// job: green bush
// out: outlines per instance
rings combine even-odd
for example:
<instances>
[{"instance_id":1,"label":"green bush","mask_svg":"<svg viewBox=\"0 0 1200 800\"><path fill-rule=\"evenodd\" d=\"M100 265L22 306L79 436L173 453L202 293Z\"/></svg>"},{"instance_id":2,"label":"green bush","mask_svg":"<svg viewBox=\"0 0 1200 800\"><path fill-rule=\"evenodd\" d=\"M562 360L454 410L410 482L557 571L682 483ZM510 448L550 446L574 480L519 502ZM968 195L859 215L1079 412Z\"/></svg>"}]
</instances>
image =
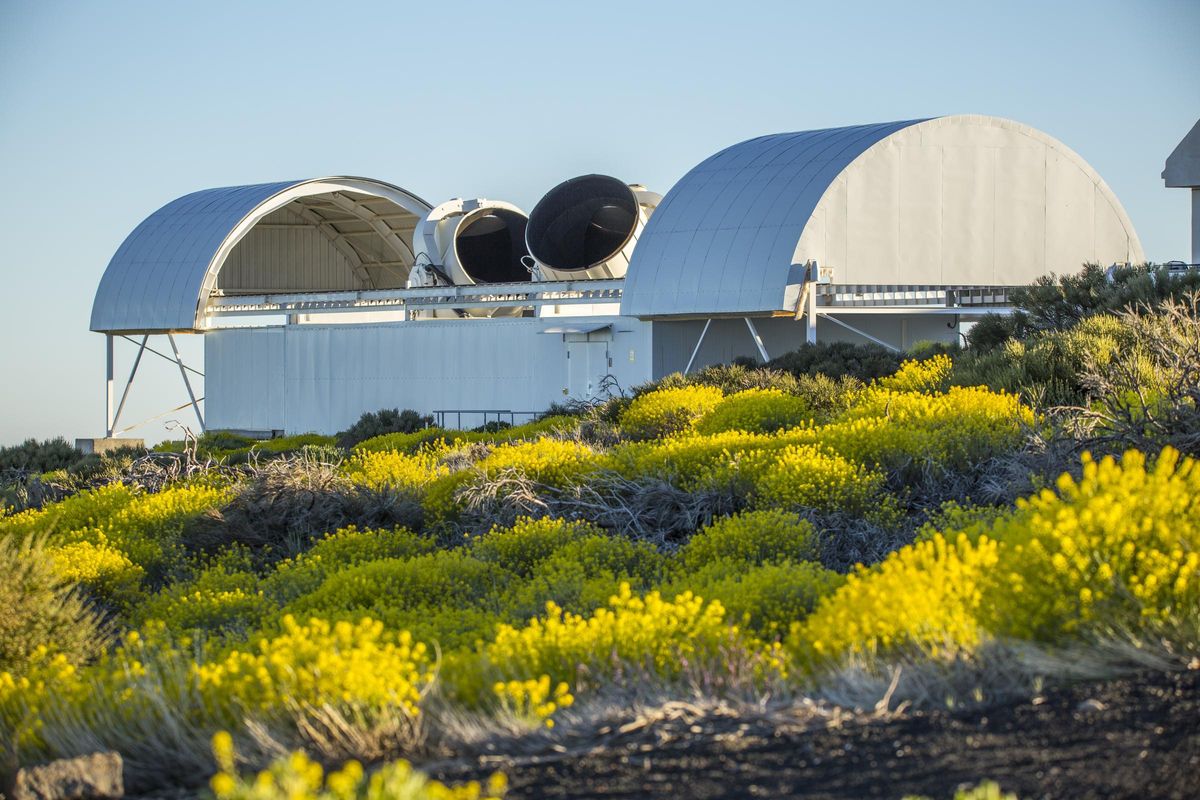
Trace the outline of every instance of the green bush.
<instances>
[{"instance_id":1,"label":"green bush","mask_svg":"<svg viewBox=\"0 0 1200 800\"><path fill-rule=\"evenodd\" d=\"M277 564L274 571L263 582L267 593L283 602L287 602L317 589L326 577L342 570L379 560L409 558L430 553L435 549L434 542L403 527L391 529L358 530L355 526L349 526L323 537L305 552Z\"/></svg>"},{"instance_id":2,"label":"green bush","mask_svg":"<svg viewBox=\"0 0 1200 800\"><path fill-rule=\"evenodd\" d=\"M663 574L663 557L650 545L618 537L589 534L566 544L540 563L536 571L512 586L505 596L503 606L507 622L519 623L544 613L547 602L553 602L559 607L574 613L586 613L607 605L610 597L618 593L622 583L630 584L637 592L646 591L657 585Z\"/></svg>"},{"instance_id":3,"label":"green bush","mask_svg":"<svg viewBox=\"0 0 1200 800\"><path fill-rule=\"evenodd\" d=\"M1116 317L1108 315L1093 315L1067 330L1050 330L1034 334L1026 340L1011 339L993 350L976 352L972 347L955 361L951 382L960 386L983 385L992 389L1021 394L1029 399L1039 399L1046 405L1080 405L1087 402L1088 391L1084 384L1084 377L1090 365L1103 369L1119 351L1139 346L1129 326Z\"/></svg>"},{"instance_id":4,"label":"green bush","mask_svg":"<svg viewBox=\"0 0 1200 800\"><path fill-rule=\"evenodd\" d=\"M767 364L768 368L787 372L797 376L819 374L835 379L849 376L865 382L892 374L899 368L902 358L900 354L876 344L856 344L844 342L832 342L806 345L773 359Z\"/></svg>"},{"instance_id":5,"label":"green bush","mask_svg":"<svg viewBox=\"0 0 1200 800\"><path fill-rule=\"evenodd\" d=\"M1010 340L1019 336L1022 331L1015 317L989 313L984 316L970 328L966 334L969 353L980 354L994 351L1002 347Z\"/></svg>"},{"instance_id":6,"label":"green bush","mask_svg":"<svg viewBox=\"0 0 1200 800\"><path fill-rule=\"evenodd\" d=\"M25 440L22 444L0 448L0 471L15 470L37 473L41 473L68 468L81 460L82 454L62 437L40 441L32 438Z\"/></svg>"},{"instance_id":7,"label":"green bush","mask_svg":"<svg viewBox=\"0 0 1200 800\"><path fill-rule=\"evenodd\" d=\"M1050 275L1041 277L1031 285L1014 290L1010 299L1018 309L1018 323L1033 331L1064 331L1095 315L1111 314L1135 305L1156 310L1169 300L1179 301L1200 289L1200 272L1193 271L1171 277L1166 267L1139 266L1117 267L1109 274L1108 269L1096 264L1087 264L1077 274L1060 276Z\"/></svg>"},{"instance_id":8,"label":"green bush","mask_svg":"<svg viewBox=\"0 0 1200 800\"><path fill-rule=\"evenodd\" d=\"M432 416L422 415L411 409L400 410L394 408L365 413L348 429L338 434L338 443L344 448L348 449L366 440L389 433L399 433L410 434L431 426L433 422Z\"/></svg>"},{"instance_id":9,"label":"green bush","mask_svg":"<svg viewBox=\"0 0 1200 800\"><path fill-rule=\"evenodd\" d=\"M720 602L726 610L726 617L730 622L740 624L766 638L780 638L787 633L792 623L803 619L811 613L821 598L831 594L845 581L845 577L810 561L755 564L736 557L728 557L710 562L700 569L671 583L664 591L664 596L673 596L687 590L706 600Z\"/></svg>"},{"instance_id":10,"label":"green bush","mask_svg":"<svg viewBox=\"0 0 1200 800\"><path fill-rule=\"evenodd\" d=\"M748 511L717 520L697 533L677 554L676 561L683 570L694 571L719 561L734 560L749 566L788 561L803 561L817 559L819 552L817 539L811 524L793 513L777 510Z\"/></svg>"},{"instance_id":11,"label":"green bush","mask_svg":"<svg viewBox=\"0 0 1200 800\"><path fill-rule=\"evenodd\" d=\"M56 570L53 557L46 549L44 536L7 536L0 539L0 671L20 675L42 647L66 656L72 663L82 663L101 653L106 641L105 629L97 616L83 602L70 583L62 578Z\"/></svg>"},{"instance_id":12,"label":"green bush","mask_svg":"<svg viewBox=\"0 0 1200 800\"><path fill-rule=\"evenodd\" d=\"M547 518L537 519L521 518L510 528L494 528L488 533L473 541L471 547L472 554L481 561L498 565L502 568L527 578L537 570L540 564L568 544L588 534L597 535L600 531L588 523L566 521Z\"/></svg>"},{"instance_id":13,"label":"green bush","mask_svg":"<svg viewBox=\"0 0 1200 800\"><path fill-rule=\"evenodd\" d=\"M317 590L291 603L287 610L299 617L342 611L364 612L386 622L390 611L420 608L457 607L476 604L505 587L512 577L507 571L460 551L439 551L406 559L384 559L345 569L330 575Z\"/></svg>"},{"instance_id":14,"label":"green bush","mask_svg":"<svg viewBox=\"0 0 1200 800\"><path fill-rule=\"evenodd\" d=\"M215 566L201 571L194 579L174 583L151 598L138 609L140 624L154 619L163 622L169 632L179 636L199 631L208 635L243 634L255 628L279 607L265 593L257 575L251 572L227 569L221 566Z\"/></svg>"}]
</instances>

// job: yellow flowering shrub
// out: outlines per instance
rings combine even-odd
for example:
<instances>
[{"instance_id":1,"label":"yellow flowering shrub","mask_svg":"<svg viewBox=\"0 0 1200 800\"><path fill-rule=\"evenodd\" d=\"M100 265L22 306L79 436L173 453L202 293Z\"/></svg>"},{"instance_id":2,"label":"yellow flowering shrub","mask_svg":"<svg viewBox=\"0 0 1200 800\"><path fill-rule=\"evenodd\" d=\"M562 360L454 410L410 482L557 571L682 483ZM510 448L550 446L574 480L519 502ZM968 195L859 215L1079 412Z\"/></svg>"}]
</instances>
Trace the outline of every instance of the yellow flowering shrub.
<instances>
[{"instance_id":1,"label":"yellow flowering shrub","mask_svg":"<svg viewBox=\"0 0 1200 800\"><path fill-rule=\"evenodd\" d=\"M144 598L142 587L145 572L142 567L132 562L125 554L109 545L105 534L99 534L94 541L77 541L49 549L56 572L65 580L79 584L86 588L90 596L119 610L128 610Z\"/></svg>"},{"instance_id":2,"label":"yellow flowering shrub","mask_svg":"<svg viewBox=\"0 0 1200 800\"><path fill-rule=\"evenodd\" d=\"M777 451L766 450L751 452L716 469L712 478L714 483L731 483L740 487L755 508L808 508L849 511L877 516L890 510L892 505L884 498L885 480L882 474L813 445L791 445Z\"/></svg>"},{"instance_id":3,"label":"yellow flowering shrub","mask_svg":"<svg viewBox=\"0 0 1200 800\"><path fill-rule=\"evenodd\" d=\"M801 662L811 665L852 655L871 656L892 651L916 650L932 656L975 647L983 637L979 616L985 578L999 561L997 542L983 535L974 545L962 534L954 543L937 534L931 539L913 544L895 552L874 568L859 567L837 591L821 600L813 614L792 628L788 645Z\"/></svg>"},{"instance_id":4,"label":"yellow flowering shrub","mask_svg":"<svg viewBox=\"0 0 1200 800\"><path fill-rule=\"evenodd\" d=\"M234 649L216 661L194 665L194 672L200 692L212 707L234 707L252 715L276 712L291 708L319 707L326 704L368 711L385 708L400 709L413 716L418 715L420 698L432 679L430 658L424 645L413 641L411 633L388 630L379 622L365 617L357 623L343 621L332 623L315 617L302 624L289 615L282 618L283 633L271 638L262 638L253 649Z\"/></svg>"},{"instance_id":5,"label":"yellow flowering shrub","mask_svg":"<svg viewBox=\"0 0 1200 800\"><path fill-rule=\"evenodd\" d=\"M541 721L547 727L553 727L554 722L551 717L558 709L570 707L575 702L568 685L563 681L552 687L549 676L543 675L537 679L501 681L495 683L493 690L504 710L516 717Z\"/></svg>"},{"instance_id":6,"label":"yellow flowering shrub","mask_svg":"<svg viewBox=\"0 0 1200 800\"><path fill-rule=\"evenodd\" d=\"M453 445L456 436L460 436L461 432L447 430L435 427L429 427L410 433L394 433L384 434L362 441L353 447L354 453L373 452L396 452L414 454L425 448L436 451L444 450ZM465 443L465 438L458 441Z\"/></svg>"},{"instance_id":7,"label":"yellow flowering shrub","mask_svg":"<svg viewBox=\"0 0 1200 800\"><path fill-rule=\"evenodd\" d=\"M793 513L777 510L745 512L716 520L693 536L677 553L675 559L680 569L690 572L718 562L727 561L741 563L749 567L769 563L812 560L819 556L815 532L811 524Z\"/></svg>"},{"instance_id":8,"label":"yellow flowering shrub","mask_svg":"<svg viewBox=\"0 0 1200 800\"><path fill-rule=\"evenodd\" d=\"M56 538L65 542L87 541L107 545L121 552L133 563L144 569L149 579L157 579L182 562L184 556L180 536L186 523L207 511L220 507L233 496L228 488L197 483L173 486L152 494L139 494L94 526L64 531Z\"/></svg>"},{"instance_id":9,"label":"yellow flowering shrub","mask_svg":"<svg viewBox=\"0 0 1200 800\"><path fill-rule=\"evenodd\" d=\"M661 440L630 443L617 446L605 457L604 466L630 478L653 476L669 480L684 488L691 489L710 481L710 476L716 467L728 463L743 453L759 450L780 450L796 438L790 431L773 435L752 433L734 430L710 435L682 434Z\"/></svg>"},{"instance_id":10,"label":"yellow flowering shrub","mask_svg":"<svg viewBox=\"0 0 1200 800\"><path fill-rule=\"evenodd\" d=\"M643 597L634 596L627 582L605 607L585 616L564 612L555 602L546 603L545 615L520 628L501 624L493 641L485 647L485 658L503 674L515 676L548 675L550 680L573 683L585 675L592 680L614 673L623 666L642 668L667 677L678 676L686 663L719 658L724 649L737 642L738 630L725 622L725 610L719 602L709 603L687 592L668 602L655 591Z\"/></svg>"},{"instance_id":11,"label":"yellow flowering shrub","mask_svg":"<svg viewBox=\"0 0 1200 800\"><path fill-rule=\"evenodd\" d=\"M508 786L502 774L496 772L484 786L475 781L451 787L430 779L403 760L387 763L368 775L358 761L348 761L338 770L327 774L321 765L313 761L301 750L278 759L251 779L238 774L232 737L226 732L219 732L213 736L213 751L218 770L210 781L210 788L216 800L500 800Z\"/></svg>"},{"instance_id":12,"label":"yellow flowering shrub","mask_svg":"<svg viewBox=\"0 0 1200 800\"><path fill-rule=\"evenodd\" d=\"M131 503L138 496L128 487L118 482L98 488L84 491L38 509L32 509L8 516L0 517L0 535L27 536L34 533L59 534L77 530L103 527L121 510Z\"/></svg>"},{"instance_id":13,"label":"yellow flowering shrub","mask_svg":"<svg viewBox=\"0 0 1200 800\"><path fill-rule=\"evenodd\" d=\"M910 459L938 463L948 467L964 467L977 460L1020 445L1023 427L1034 423L1032 411L1014 395L994 392L982 387L951 387L946 393L934 394L872 390L831 424L809 428L804 438L809 442L827 447L849 459L867 465L895 465Z\"/></svg>"},{"instance_id":14,"label":"yellow flowering shrub","mask_svg":"<svg viewBox=\"0 0 1200 800\"><path fill-rule=\"evenodd\" d=\"M353 482L374 489L388 488L419 496L426 485L449 474L449 468L439 463L440 453L426 449L412 454L396 451L358 450L343 465L343 469Z\"/></svg>"},{"instance_id":15,"label":"yellow flowering shrub","mask_svg":"<svg viewBox=\"0 0 1200 800\"><path fill-rule=\"evenodd\" d=\"M433 427L407 434L401 433L384 434L364 441L355 446L355 451L398 451L404 453L413 453L424 447L446 449L476 442L501 443L536 439L546 435L573 428L578 423L574 417L556 415L532 422L492 431L469 431L449 430Z\"/></svg>"},{"instance_id":16,"label":"yellow flowering shrub","mask_svg":"<svg viewBox=\"0 0 1200 800\"><path fill-rule=\"evenodd\" d=\"M724 396L719 388L701 385L691 385L681 387L657 389L635 398L619 417L619 425L626 435L635 439L659 438L691 429L699 419L717 408Z\"/></svg>"},{"instance_id":17,"label":"yellow flowering shrub","mask_svg":"<svg viewBox=\"0 0 1200 800\"><path fill-rule=\"evenodd\" d=\"M1017 511L995 523L989 534L1001 543L1001 559L988 592L987 623L998 634L1045 641L1088 630L1146 630L1182 633L1191 648L1200 647L1198 612L1200 608L1200 467L1194 459L1181 459L1178 452L1167 447L1151 464L1139 451L1128 451L1119 462L1109 456L1098 462L1085 456L1082 477L1078 482L1065 473L1057 482L1057 492L1048 490L1019 502Z\"/></svg>"},{"instance_id":18,"label":"yellow flowering shrub","mask_svg":"<svg viewBox=\"0 0 1200 800\"><path fill-rule=\"evenodd\" d=\"M769 433L799 424L813 418L811 410L805 400L777 389L752 388L724 397L713 410L704 416L695 426L698 433L709 434L733 430L762 433Z\"/></svg>"},{"instance_id":19,"label":"yellow flowering shrub","mask_svg":"<svg viewBox=\"0 0 1200 800\"><path fill-rule=\"evenodd\" d=\"M500 445L493 449L490 454L475 465L476 472L493 475L510 468L518 469L534 481L546 484L560 486L579 481L587 474L596 468L598 457L591 448L581 442L543 438L534 441Z\"/></svg>"},{"instance_id":20,"label":"yellow flowering shrub","mask_svg":"<svg viewBox=\"0 0 1200 800\"><path fill-rule=\"evenodd\" d=\"M731 431L711 435L683 434L662 440L627 444L614 449L606 458L605 465L628 477L653 477L667 480L686 490L731 487L749 498L752 505L761 508L785 508L808 507L832 510L863 511L867 509L891 509L879 500L885 477L824 445L820 427L804 426L770 435Z\"/></svg>"},{"instance_id":21,"label":"yellow flowering shrub","mask_svg":"<svg viewBox=\"0 0 1200 800\"><path fill-rule=\"evenodd\" d=\"M895 553L875 568L862 568L791 632L793 649L809 660L879 652L913 646L933 655L957 648L971 648L987 635L1046 641L1089 633L1151 633L1168 635L1178 648L1200 649L1200 631L1194 611L1200 606L1200 467L1168 448L1151 464L1135 450L1120 459L1085 460L1082 480L1061 476L1056 487L1019 502L1016 510L1000 516L964 517L967 527L957 532L925 534L923 539Z\"/></svg>"},{"instance_id":22,"label":"yellow flowering shrub","mask_svg":"<svg viewBox=\"0 0 1200 800\"><path fill-rule=\"evenodd\" d=\"M604 465L628 477L654 476L670 480L689 490L729 478L740 462L749 458L767 470L772 463L770 453L794 446L809 446L857 466L890 468L914 461L930 461L950 468L963 466L1020 444L1023 425L1033 424L1032 412L1015 397L978 387L954 387L942 394L899 392L878 388L865 392L853 406L826 425L810 421L770 434L733 430L706 435L687 433L660 440L629 443L614 448L604 459ZM793 458L809 452L797 451Z\"/></svg>"},{"instance_id":23,"label":"yellow flowering shrub","mask_svg":"<svg viewBox=\"0 0 1200 800\"><path fill-rule=\"evenodd\" d=\"M61 554L58 561L63 574L86 585L97 597L118 607L136 599L133 577L158 580L184 559L180 536L186 523L204 512L219 507L231 497L230 489L201 482L172 486L156 493L141 493L119 483L81 492L38 510L31 510L0 519L0 536L26 537L38 533L50 535L47 544Z\"/></svg>"},{"instance_id":24,"label":"yellow flowering shrub","mask_svg":"<svg viewBox=\"0 0 1200 800\"><path fill-rule=\"evenodd\" d=\"M897 392L920 392L931 393L945 389L949 381L953 368L953 362L949 355L940 354L924 360L906 360L894 374L876 381L875 386L884 389Z\"/></svg>"}]
</instances>

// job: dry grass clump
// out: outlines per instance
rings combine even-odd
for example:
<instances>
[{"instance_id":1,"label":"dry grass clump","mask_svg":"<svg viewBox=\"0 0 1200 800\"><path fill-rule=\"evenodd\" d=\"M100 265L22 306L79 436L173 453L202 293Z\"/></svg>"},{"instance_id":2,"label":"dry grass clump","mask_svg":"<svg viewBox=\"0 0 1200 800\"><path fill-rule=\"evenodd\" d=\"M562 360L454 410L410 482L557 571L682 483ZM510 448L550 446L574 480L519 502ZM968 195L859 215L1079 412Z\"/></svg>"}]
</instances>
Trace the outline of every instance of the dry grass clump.
<instances>
[{"instance_id":1,"label":"dry grass clump","mask_svg":"<svg viewBox=\"0 0 1200 800\"><path fill-rule=\"evenodd\" d=\"M407 493L389 487L371 488L355 484L337 465L302 455L276 459L254 466L232 502L205 515L190 526L186 538L187 545L194 550L211 554L231 545L242 545L272 561L297 555L323 535L351 525L368 529L404 526L419 529L422 518L421 504Z\"/></svg>"},{"instance_id":2,"label":"dry grass clump","mask_svg":"<svg viewBox=\"0 0 1200 800\"><path fill-rule=\"evenodd\" d=\"M630 478L609 470L592 473L586 482L559 487L537 483L516 467L491 475L483 475L459 488L457 497L463 503L458 525L465 531L484 532L494 525L511 526L518 518L551 516L571 520L585 520L621 536L652 544L664 551L672 551L690 539L695 531L717 519L737 512L745 506L745 500L734 486L685 490L662 478L650 477Z\"/></svg>"}]
</instances>

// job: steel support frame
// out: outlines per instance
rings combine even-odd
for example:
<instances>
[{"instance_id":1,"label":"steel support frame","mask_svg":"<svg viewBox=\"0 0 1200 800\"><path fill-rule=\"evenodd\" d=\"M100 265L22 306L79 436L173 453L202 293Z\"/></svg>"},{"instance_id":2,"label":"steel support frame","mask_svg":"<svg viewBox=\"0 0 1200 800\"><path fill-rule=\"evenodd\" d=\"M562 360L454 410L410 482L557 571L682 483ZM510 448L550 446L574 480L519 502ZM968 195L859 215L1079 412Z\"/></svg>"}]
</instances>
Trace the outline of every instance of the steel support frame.
<instances>
[{"instance_id":1,"label":"steel support frame","mask_svg":"<svg viewBox=\"0 0 1200 800\"><path fill-rule=\"evenodd\" d=\"M692 367L712 322L712 318L707 318L704 326L696 343L684 370L685 375L689 373Z\"/></svg>"},{"instance_id":2,"label":"steel support frame","mask_svg":"<svg viewBox=\"0 0 1200 800\"><path fill-rule=\"evenodd\" d=\"M188 376L189 371L203 378L203 373L189 366L184 362L172 333L166 333L173 355L169 356L148 345L151 334L142 334L140 341L122 334L106 334L105 405L106 437L111 438L120 433L124 433L161 416L192 406L202 433L206 429L199 403L205 398L196 396ZM122 429L117 429L143 357L147 351L177 365L189 397L189 402ZM115 356L114 347L117 336L138 345L138 350L128 377L121 390L120 398L114 409L115 389Z\"/></svg>"},{"instance_id":3,"label":"steel support frame","mask_svg":"<svg viewBox=\"0 0 1200 800\"><path fill-rule=\"evenodd\" d=\"M826 319L870 341L880 345L894 352L903 352L902 348L897 347L883 340L869 334L837 318L835 315L826 313L821 315ZM815 314L813 318L815 321Z\"/></svg>"},{"instance_id":4,"label":"steel support frame","mask_svg":"<svg viewBox=\"0 0 1200 800\"><path fill-rule=\"evenodd\" d=\"M754 341L763 362L764 363L771 361L764 344L762 339L754 325L750 317L745 317L744 320Z\"/></svg>"},{"instance_id":5,"label":"steel support frame","mask_svg":"<svg viewBox=\"0 0 1200 800\"><path fill-rule=\"evenodd\" d=\"M807 300L807 307L805 311L806 329L806 343L812 345L817 344L817 293L814 288L806 292L805 296Z\"/></svg>"}]
</instances>

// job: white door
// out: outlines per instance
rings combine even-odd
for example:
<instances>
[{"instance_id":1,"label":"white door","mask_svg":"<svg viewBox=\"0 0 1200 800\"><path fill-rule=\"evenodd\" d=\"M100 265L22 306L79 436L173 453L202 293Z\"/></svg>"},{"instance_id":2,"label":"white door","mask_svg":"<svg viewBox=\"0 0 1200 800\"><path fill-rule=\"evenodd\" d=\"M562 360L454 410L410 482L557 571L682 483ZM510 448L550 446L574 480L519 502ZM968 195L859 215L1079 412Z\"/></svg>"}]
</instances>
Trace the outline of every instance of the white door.
<instances>
[{"instance_id":1,"label":"white door","mask_svg":"<svg viewBox=\"0 0 1200 800\"><path fill-rule=\"evenodd\" d=\"M608 347L606 341L596 342L567 342L568 372L568 383L569 393L572 398L586 400L592 399L599 393L602 380L610 371L608 363Z\"/></svg>"}]
</instances>

